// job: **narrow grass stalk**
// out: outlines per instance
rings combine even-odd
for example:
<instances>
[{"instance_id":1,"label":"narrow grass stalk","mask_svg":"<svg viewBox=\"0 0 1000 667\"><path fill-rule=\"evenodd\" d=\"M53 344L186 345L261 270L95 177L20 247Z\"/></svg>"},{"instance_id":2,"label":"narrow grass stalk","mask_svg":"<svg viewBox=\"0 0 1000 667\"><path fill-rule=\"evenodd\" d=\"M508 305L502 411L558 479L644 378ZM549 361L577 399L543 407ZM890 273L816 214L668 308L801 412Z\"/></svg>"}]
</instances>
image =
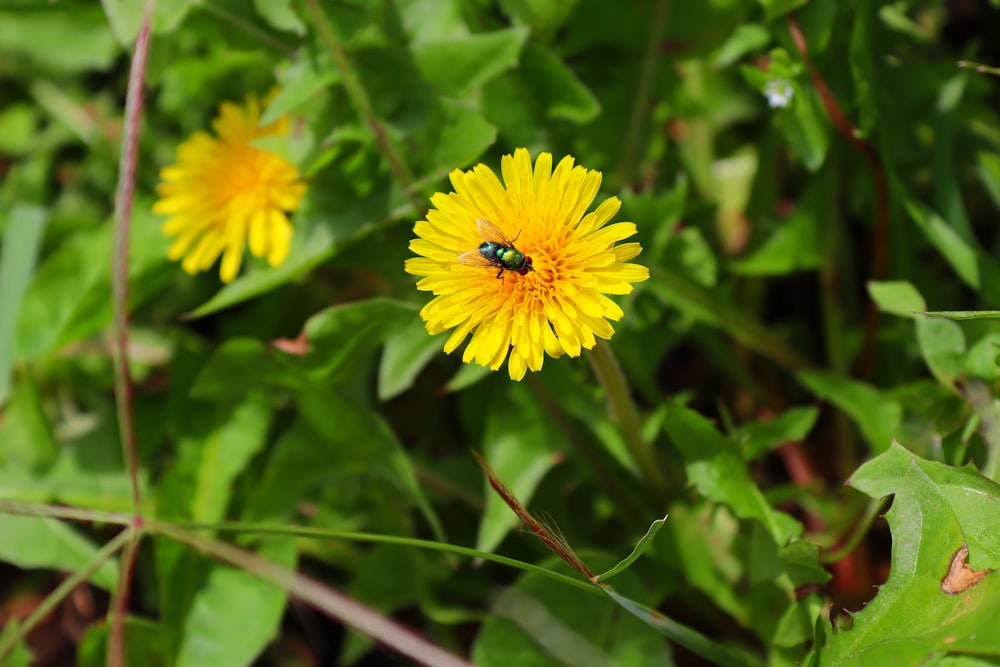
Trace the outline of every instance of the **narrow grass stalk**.
<instances>
[{"instance_id":1,"label":"narrow grass stalk","mask_svg":"<svg viewBox=\"0 0 1000 667\"><path fill-rule=\"evenodd\" d=\"M0 499L0 513L7 514L53 518L72 521L100 523L125 526L130 524L133 520L133 515L119 512L109 512L42 503L35 503Z\"/></svg>"},{"instance_id":2,"label":"narrow grass stalk","mask_svg":"<svg viewBox=\"0 0 1000 667\"><path fill-rule=\"evenodd\" d=\"M303 601L326 615L413 660L429 667L472 667L470 663L421 637L412 630L384 616L353 599L317 581L282 567L255 554L224 542L193 533L169 524L156 524L156 532L187 546L287 590L291 595Z\"/></svg>"},{"instance_id":3,"label":"narrow grass stalk","mask_svg":"<svg viewBox=\"0 0 1000 667\"><path fill-rule=\"evenodd\" d=\"M134 510L138 515L141 505L141 497L132 404L132 388L129 373L128 340L128 295L129 241L137 162L139 135L143 102L144 81L150 36L150 19L153 1L147 0L144 7L144 19L134 47L129 75L124 116L124 129L115 199L111 280L114 340L114 382L119 429L125 464L129 474Z\"/></svg>"},{"instance_id":4,"label":"narrow grass stalk","mask_svg":"<svg viewBox=\"0 0 1000 667\"><path fill-rule=\"evenodd\" d=\"M17 626L16 630L0 639L0 663L4 660L23 638L63 600L80 584L85 581L103 564L125 545L131 534L131 529L125 529L104 545L85 566L76 571L62 581L58 587L46 596L38 606Z\"/></svg>"},{"instance_id":5,"label":"narrow grass stalk","mask_svg":"<svg viewBox=\"0 0 1000 667\"><path fill-rule=\"evenodd\" d=\"M599 593L597 588L584 581L528 563L504 556L467 547L409 537L349 531L339 531L309 526L304 526L277 524L262 524L242 522L223 522L209 524L169 523L166 530L175 529L194 531L210 530L217 532L234 532L243 535L293 535L301 538L331 540L337 540L396 545L450 553L496 563L543 576L591 593ZM164 524L150 520L146 527L151 534L160 534L166 532L161 528Z\"/></svg>"},{"instance_id":6,"label":"narrow grass stalk","mask_svg":"<svg viewBox=\"0 0 1000 667\"><path fill-rule=\"evenodd\" d=\"M133 527L127 531L128 538L120 565L118 585L113 595L109 611L110 619L107 646L107 666L112 667L126 667L125 620L127 613L132 578L142 534L141 529Z\"/></svg>"},{"instance_id":7,"label":"narrow grass stalk","mask_svg":"<svg viewBox=\"0 0 1000 667\"><path fill-rule=\"evenodd\" d=\"M627 447L642 476L658 489L666 488L667 478L651 446L642 438L640 418L624 374L609 345L604 340L598 340L596 345L588 352L588 358L599 381L605 390L611 415L620 428Z\"/></svg>"}]
</instances>

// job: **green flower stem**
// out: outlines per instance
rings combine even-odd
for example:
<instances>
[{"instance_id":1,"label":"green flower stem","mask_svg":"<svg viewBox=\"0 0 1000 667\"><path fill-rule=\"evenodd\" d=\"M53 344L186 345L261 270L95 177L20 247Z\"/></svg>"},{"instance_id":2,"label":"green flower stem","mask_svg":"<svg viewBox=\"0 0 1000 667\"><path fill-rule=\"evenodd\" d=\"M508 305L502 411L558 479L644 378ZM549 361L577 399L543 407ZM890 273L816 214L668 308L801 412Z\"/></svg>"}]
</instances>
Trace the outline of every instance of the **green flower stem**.
<instances>
[{"instance_id":1,"label":"green flower stem","mask_svg":"<svg viewBox=\"0 0 1000 667\"><path fill-rule=\"evenodd\" d=\"M317 0L308 0L307 5L320 39L332 57L341 76L345 90L355 108L371 131L392 172L404 187L405 192L419 214L426 208L422 197L412 189L414 179L405 162L392 143L384 127L376 115L366 90L352 68L342 44L342 40L335 25L327 19Z\"/></svg>"},{"instance_id":2,"label":"green flower stem","mask_svg":"<svg viewBox=\"0 0 1000 667\"><path fill-rule=\"evenodd\" d=\"M57 588L47 595L36 608L18 624L15 630L0 639L0 663L4 660L22 639L56 608L79 584L85 581L103 564L112 558L116 552L122 548L131 537L133 532L132 528L126 528L98 550L87 564L63 580Z\"/></svg>"},{"instance_id":3,"label":"green flower stem","mask_svg":"<svg viewBox=\"0 0 1000 667\"><path fill-rule=\"evenodd\" d=\"M627 447L634 461L645 478L658 489L666 488L667 478L650 445L642 438L639 414L631 395L627 381L617 360L608 344L602 340L598 340L596 345L588 352L588 357L596 375L606 391L611 415L621 430Z\"/></svg>"}]
</instances>

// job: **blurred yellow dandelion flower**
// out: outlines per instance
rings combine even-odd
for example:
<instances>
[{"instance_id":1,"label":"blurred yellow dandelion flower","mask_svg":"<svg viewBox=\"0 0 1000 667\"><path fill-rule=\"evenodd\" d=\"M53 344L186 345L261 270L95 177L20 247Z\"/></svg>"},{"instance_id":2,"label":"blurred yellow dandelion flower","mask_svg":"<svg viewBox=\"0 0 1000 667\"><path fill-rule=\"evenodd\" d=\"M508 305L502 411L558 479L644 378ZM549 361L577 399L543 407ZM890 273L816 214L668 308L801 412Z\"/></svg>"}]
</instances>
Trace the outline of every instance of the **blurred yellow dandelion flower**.
<instances>
[{"instance_id":1,"label":"blurred yellow dandelion flower","mask_svg":"<svg viewBox=\"0 0 1000 667\"><path fill-rule=\"evenodd\" d=\"M614 244L637 233L633 222L608 223L621 206L614 196L587 213L601 185L601 173L574 165L574 158L565 156L553 170L551 153L540 153L533 167L529 152L523 148L501 158L502 183L488 166L480 164L468 171L454 170L449 176L455 192L431 197L433 208L413 227L417 237L408 246L418 257L406 260L405 271L422 277L416 287L436 295L420 312L430 334L454 329L444 346L446 354L454 350L472 333L462 359L498 370L509 355L508 371L511 378L520 381L528 370L539 371L545 354L578 356L595 345L595 337L607 339L615 333L608 320L620 320L624 311L605 295L631 293L634 283L648 279L648 268L627 262L641 252L639 243Z\"/></svg>"},{"instance_id":2,"label":"blurred yellow dandelion flower","mask_svg":"<svg viewBox=\"0 0 1000 667\"><path fill-rule=\"evenodd\" d=\"M153 212L169 217L163 226L163 233L176 238L168 250L170 260L181 260L181 267L190 274L209 269L222 254L220 276L223 283L231 282L238 274L246 245L254 256L265 257L271 266L279 266L287 256L293 229L287 215L298 207L307 188L295 166L279 155L252 144L261 137L288 135L290 121L285 116L266 126L260 126L262 107L256 98L249 97L245 106L224 102L212 124L217 136L198 131L177 148L176 164L163 168Z\"/></svg>"}]
</instances>

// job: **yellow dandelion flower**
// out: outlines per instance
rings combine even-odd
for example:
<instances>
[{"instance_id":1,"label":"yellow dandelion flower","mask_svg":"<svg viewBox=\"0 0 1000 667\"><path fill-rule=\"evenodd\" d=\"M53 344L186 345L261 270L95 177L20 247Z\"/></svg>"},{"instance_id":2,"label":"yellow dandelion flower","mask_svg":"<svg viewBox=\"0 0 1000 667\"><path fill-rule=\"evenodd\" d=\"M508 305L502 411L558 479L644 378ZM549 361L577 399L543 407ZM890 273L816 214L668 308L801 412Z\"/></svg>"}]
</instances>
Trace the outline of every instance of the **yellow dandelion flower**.
<instances>
[{"instance_id":1,"label":"yellow dandelion flower","mask_svg":"<svg viewBox=\"0 0 1000 667\"><path fill-rule=\"evenodd\" d=\"M246 245L254 256L265 257L271 266L278 266L286 259L292 235L288 214L298 207L306 189L295 166L281 156L252 144L261 137L288 135L289 121L286 116L266 126L260 127L261 105L255 97L249 97L245 106L224 102L212 124L217 137L199 131L177 148L176 164L163 168L153 212L169 217L162 227L166 235L176 238L168 250L168 257L175 261L180 259L182 268L190 274L209 269L222 254L220 276L223 283L231 282L238 274Z\"/></svg>"},{"instance_id":2,"label":"yellow dandelion flower","mask_svg":"<svg viewBox=\"0 0 1000 667\"><path fill-rule=\"evenodd\" d=\"M468 171L454 170L449 176L455 192L436 194L430 199L434 207L413 229L417 237L408 246L418 257L406 260L405 271L422 277L416 287L436 295L420 312L431 335L454 328L443 349L450 354L472 333L462 359L498 370L508 356L509 377L520 381L528 370L539 371L545 356L578 356L595 345L595 338L609 339L615 332L608 320L620 320L624 311L606 295L631 293L634 283L648 279L648 268L627 262L641 252L639 243L614 244L637 233L633 222L608 223L621 206L614 196L587 213L601 185L601 173L574 165L574 158L565 156L553 170L551 153L540 153L533 167L529 152L523 148L501 158L502 183L488 166L480 164Z\"/></svg>"}]
</instances>

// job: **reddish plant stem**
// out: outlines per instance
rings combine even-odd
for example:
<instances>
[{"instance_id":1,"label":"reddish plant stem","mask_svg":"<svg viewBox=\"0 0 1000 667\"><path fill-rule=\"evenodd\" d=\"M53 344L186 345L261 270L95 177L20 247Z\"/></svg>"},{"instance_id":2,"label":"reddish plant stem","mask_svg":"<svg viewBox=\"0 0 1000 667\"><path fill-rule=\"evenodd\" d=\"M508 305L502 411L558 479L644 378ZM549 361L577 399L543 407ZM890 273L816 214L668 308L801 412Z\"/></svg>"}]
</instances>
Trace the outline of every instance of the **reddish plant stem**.
<instances>
[{"instance_id":1,"label":"reddish plant stem","mask_svg":"<svg viewBox=\"0 0 1000 667\"><path fill-rule=\"evenodd\" d=\"M533 533L554 553L571 567L589 580L594 581L596 576L575 553L562 536L551 529L533 516L519 501L505 484L499 479L486 462L477 452L473 451L473 455L480 466L487 475L488 481L493 489L521 520L529 530Z\"/></svg>"},{"instance_id":2,"label":"reddish plant stem","mask_svg":"<svg viewBox=\"0 0 1000 667\"><path fill-rule=\"evenodd\" d=\"M114 381L119 429L125 463L128 470L135 514L139 514L141 500L132 403L132 391L128 360L128 301L129 239L137 163L139 131L143 101L143 87L150 35L150 18L152 0L146 2L143 24L136 40L129 76L126 99L123 137L115 202L111 282L114 338Z\"/></svg>"},{"instance_id":3,"label":"reddish plant stem","mask_svg":"<svg viewBox=\"0 0 1000 667\"><path fill-rule=\"evenodd\" d=\"M111 604L109 629L107 647L107 667L126 667L125 648L125 622L130 594L130 588L140 541L142 521L137 518L129 529L131 534L125 546L120 564L119 579Z\"/></svg>"},{"instance_id":4,"label":"reddish plant stem","mask_svg":"<svg viewBox=\"0 0 1000 667\"><path fill-rule=\"evenodd\" d=\"M857 130L846 117L832 92L819 72L809 58L807 42L795 18L789 14L788 25L791 36L810 74L814 86L834 127L862 154L871 167L876 200L872 257L869 279L875 281L883 280L887 276L889 229L889 198L885 170L879 155L870 142L860 136ZM865 380L871 377L874 365L876 340L880 317L878 309L873 301L869 301L865 324L865 337L863 347L856 366L856 376Z\"/></svg>"},{"instance_id":5,"label":"reddish plant stem","mask_svg":"<svg viewBox=\"0 0 1000 667\"><path fill-rule=\"evenodd\" d=\"M135 42L129 74L124 115L124 127L115 200L111 278L114 340L113 345L114 381L120 438L131 487L134 516L132 522L133 533L124 550L118 585L109 611L110 619L107 662L111 667L125 667L125 620L133 570L142 528L141 497L128 352L128 296L129 240L138 154L138 142L144 96L143 91L150 36L150 22L153 0L145 0L142 25Z\"/></svg>"}]
</instances>

